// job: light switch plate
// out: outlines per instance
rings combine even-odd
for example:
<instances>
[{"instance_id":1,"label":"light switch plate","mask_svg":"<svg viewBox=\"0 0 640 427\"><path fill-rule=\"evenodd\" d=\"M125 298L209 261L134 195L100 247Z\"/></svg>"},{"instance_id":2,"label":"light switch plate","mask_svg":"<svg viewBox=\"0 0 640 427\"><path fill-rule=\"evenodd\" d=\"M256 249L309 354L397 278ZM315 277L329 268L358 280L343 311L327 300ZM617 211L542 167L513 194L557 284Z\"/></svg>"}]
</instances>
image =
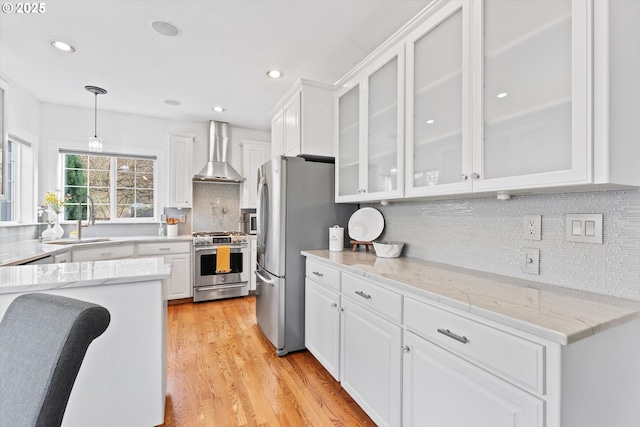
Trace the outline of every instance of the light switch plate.
<instances>
[{"instance_id":1,"label":"light switch plate","mask_svg":"<svg viewBox=\"0 0 640 427\"><path fill-rule=\"evenodd\" d=\"M565 235L567 241L590 243L595 243L599 244L603 243L603 214L566 214L566 220Z\"/></svg>"},{"instance_id":2,"label":"light switch plate","mask_svg":"<svg viewBox=\"0 0 640 427\"><path fill-rule=\"evenodd\" d=\"M535 248L523 248L521 258L522 268L522 272L537 275L539 275L540 255L540 250Z\"/></svg>"},{"instance_id":3,"label":"light switch plate","mask_svg":"<svg viewBox=\"0 0 640 427\"><path fill-rule=\"evenodd\" d=\"M528 240L541 240L541 215L525 215L524 218L523 237Z\"/></svg>"}]
</instances>

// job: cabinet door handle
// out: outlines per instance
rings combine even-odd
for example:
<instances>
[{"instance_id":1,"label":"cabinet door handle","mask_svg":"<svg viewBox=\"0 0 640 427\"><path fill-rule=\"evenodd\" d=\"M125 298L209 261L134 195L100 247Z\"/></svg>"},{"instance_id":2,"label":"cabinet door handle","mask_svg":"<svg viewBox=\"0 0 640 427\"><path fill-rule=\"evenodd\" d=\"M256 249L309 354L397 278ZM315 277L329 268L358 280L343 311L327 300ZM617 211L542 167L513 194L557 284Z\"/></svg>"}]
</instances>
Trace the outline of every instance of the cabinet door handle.
<instances>
[{"instance_id":1,"label":"cabinet door handle","mask_svg":"<svg viewBox=\"0 0 640 427\"><path fill-rule=\"evenodd\" d=\"M405 353L405 354L410 352L410 347L406 345L404 345L400 348L402 348L402 352Z\"/></svg>"},{"instance_id":2,"label":"cabinet door handle","mask_svg":"<svg viewBox=\"0 0 640 427\"><path fill-rule=\"evenodd\" d=\"M319 277L323 277L323 274L319 272L315 271L313 271L313 274Z\"/></svg>"},{"instance_id":3,"label":"cabinet door handle","mask_svg":"<svg viewBox=\"0 0 640 427\"><path fill-rule=\"evenodd\" d=\"M462 174L461 176L461 180L464 181L468 180L468 176L466 174Z\"/></svg>"},{"instance_id":4,"label":"cabinet door handle","mask_svg":"<svg viewBox=\"0 0 640 427\"><path fill-rule=\"evenodd\" d=\"M371 295L365 293L361 291L355 291L356 294L366 299L371 299Z\"/></svg>"},{"instance_id":5,"label":"cabinet door handle","mask_svg":"<svg viewBox=\"0 0 640 427\"><path fill-rule=\"evenodd\" d=\"M437 331L442 334L458 341L464 344L468 343L469 341L466 336L461 336L456 334L452 332L448 329L441 329L443 328L437 329Z\"/></svg>"},{"instance_id":6,"label":"cabinet door handle","mask_svg":"<svg viewBox=\"0 0 640 427\"><path fill-rule=\"evenodd\" d=\"M331 307L333 308L337 308L337 303L331 303Z\"/></svg>"},{"instance_id":7,"label":"cabinet door handle","mask_svg":"<svg viewBox=\"0 0 640 427\"><path fill-rule=\"evenodd\" d=\"M480 178L480 175L478 173L474 172L472 174L472 178L476 180Z\"/></svg>"}]
</instances>

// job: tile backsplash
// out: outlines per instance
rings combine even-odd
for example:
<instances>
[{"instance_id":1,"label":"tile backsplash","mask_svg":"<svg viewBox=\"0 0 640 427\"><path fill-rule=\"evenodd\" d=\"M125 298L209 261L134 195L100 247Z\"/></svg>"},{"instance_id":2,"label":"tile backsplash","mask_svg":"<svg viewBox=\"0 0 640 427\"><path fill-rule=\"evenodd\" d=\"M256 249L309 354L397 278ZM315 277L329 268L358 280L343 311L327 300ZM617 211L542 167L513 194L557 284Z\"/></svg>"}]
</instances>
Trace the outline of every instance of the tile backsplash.
<instances>
[{"instance_id":1,"label":"tile backsplash","mask_svg":"<svg viewBox=\"0 0 640 427\"><path fill-rule=\"evenodd\" d=\"M502 202L493 197L439 201L391 203L387 206L367 205L381 211L385 219L385 229L380 239L406 242L403 255L513 277L632 299L640 300L640 190L620 190L579 193L564 193L540 195L515 196L510 200ZM604 238L602 244L569 242L565 240L565 215L574 213L604 213ZM532 275L521 272L523 247L540 249L540 275ZM525 240L523 236L524 215L542 215L542 241Z\"/></svg>"},{"instance_id":2,"label":"tile backsplash","mask_svg":"<svg viewBox=\"0 0 640 427\"><path fill-rule=\"evenodd\" d=\"M192 228L194 232L201 231L237 231L241 229L240 200L240 190L241 186L237 184L202 182L194 182L193 187L193 191Z\"/></svg>"}]
</instances>

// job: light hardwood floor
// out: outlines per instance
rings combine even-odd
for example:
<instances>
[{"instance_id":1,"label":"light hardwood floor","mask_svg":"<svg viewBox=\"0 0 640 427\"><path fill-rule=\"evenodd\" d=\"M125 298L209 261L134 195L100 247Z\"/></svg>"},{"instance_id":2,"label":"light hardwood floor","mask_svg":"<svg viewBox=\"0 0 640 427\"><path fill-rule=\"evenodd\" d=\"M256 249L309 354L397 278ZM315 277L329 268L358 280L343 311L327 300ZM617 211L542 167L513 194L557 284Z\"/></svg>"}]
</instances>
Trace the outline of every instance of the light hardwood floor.
<instances>
[{"instance_id":1,"label":"light hardwood floor","mask_svg":"<svg viewBox=\"0 0 640 427\"><path fill-rule=\"evenodd\" d=\"M255 297L248 297L193 304L170 305L168 309L168 372L167 395L164 427L267 426L305 427L310 426L376 426L373 422L308 351L295 352L283 357L276 356L273 346L262 334L255 322Z\"/></svg>"}]
</instances>

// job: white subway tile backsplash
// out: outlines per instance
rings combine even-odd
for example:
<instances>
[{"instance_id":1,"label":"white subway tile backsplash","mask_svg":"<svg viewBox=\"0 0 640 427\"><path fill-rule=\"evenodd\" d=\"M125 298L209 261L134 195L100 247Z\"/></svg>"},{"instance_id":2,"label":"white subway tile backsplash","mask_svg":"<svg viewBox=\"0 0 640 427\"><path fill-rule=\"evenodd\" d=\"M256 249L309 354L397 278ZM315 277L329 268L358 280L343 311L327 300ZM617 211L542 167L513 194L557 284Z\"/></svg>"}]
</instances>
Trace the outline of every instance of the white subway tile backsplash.
<instances>
[{"instance_id":1,"label":"white subway tile backsplash","mask_svg":"<svg viewBox=\"0 0 640 427\"><path fill-rule=\"evenodd\" d=\"M404 255L508 276L633 299L640 300L640 189L581 193L564 193L541 195L514 196L510 201L500 202L494 197L440 201L391 203L387 206L369 205L381 211L385 219L385 229L380 239L406 242ZM603 244L596 244L565 241L565 215L575 213L604 213ZM525 247L540 248L540 276L533 276L521 272L521 250ZM523 219L525 215L542 215L542 241L533 241L522 238Z\"/></svg>"}]
</instances>

